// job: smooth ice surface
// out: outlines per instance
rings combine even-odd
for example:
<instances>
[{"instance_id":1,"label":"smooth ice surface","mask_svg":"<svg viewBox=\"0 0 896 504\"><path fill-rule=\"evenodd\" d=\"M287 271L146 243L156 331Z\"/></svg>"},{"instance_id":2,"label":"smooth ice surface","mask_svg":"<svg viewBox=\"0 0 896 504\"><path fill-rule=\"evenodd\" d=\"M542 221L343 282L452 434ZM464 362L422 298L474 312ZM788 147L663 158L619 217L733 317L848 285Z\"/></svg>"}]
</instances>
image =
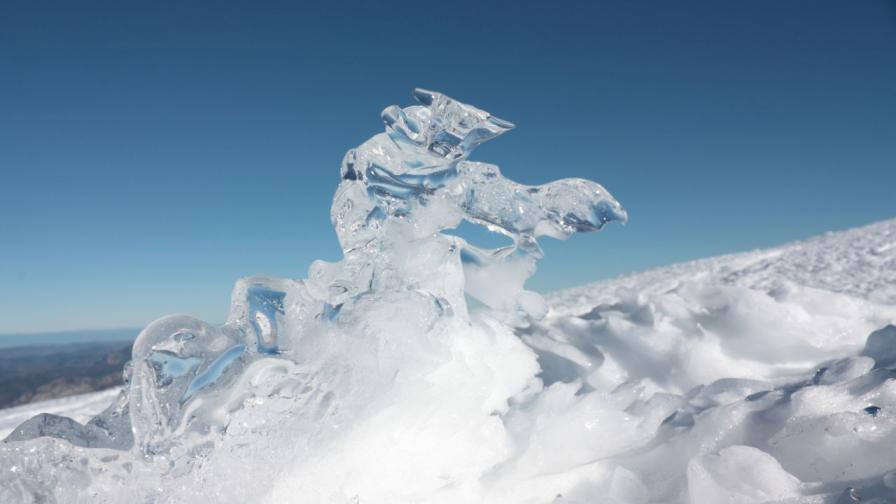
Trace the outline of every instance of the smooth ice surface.
<instances>
[{"instance_id":1,"label":"smooth ice surface","mask_svg":"<svg viewBox=\"0 0 896 504\"><path fill-rule=\"evenodd\" d=\"M416 91L420 106L383 111L387 130L346 155L332 215L346 257L339 263L314 262L305 280L250 277L236 283L229 323L219 328L185 316L166 317L148 326L137 340L125 391L88 424L30 421L0 447L0 502L77 502L458 503L760 503L891 502L896 491L896 285L896 219L768 250L696 261L556 293L544 299L522 288L540 254L537 236L564 237L626 217L623 210L601 186L576 179L527 188L502 177L496 167L465 161L470 148L509 129L507 122L432 92ZM464 220L488 226L514 240L507 249L484 250L439 232ZM473 296L488 307L470 314L464 296Z\"/></svg>"}]
</instances>

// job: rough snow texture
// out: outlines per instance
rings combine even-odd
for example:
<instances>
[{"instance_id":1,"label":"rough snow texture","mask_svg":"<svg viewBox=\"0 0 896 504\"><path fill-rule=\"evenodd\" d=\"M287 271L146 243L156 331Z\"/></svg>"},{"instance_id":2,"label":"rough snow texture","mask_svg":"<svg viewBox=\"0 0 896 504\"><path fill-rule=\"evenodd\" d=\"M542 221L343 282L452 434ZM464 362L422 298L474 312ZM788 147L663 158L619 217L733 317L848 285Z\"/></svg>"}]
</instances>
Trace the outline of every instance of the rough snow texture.
<instances>
[{"instance_id":1,"label":"rough snow texture","mask_svg":"<svg viewBox=\"0 0 896 504\"><path fill-rule=\"evenodd\" d=\"M266 458L262 448L241 463L223 464L216 481L229 491L209 494L225 501L240 501L226 480L237 475L263 479L269 487L257 489L270 502L539 502L821 503L858 502L896 502L896 381L896 330L886 326L895 322L896 219L772 249L695 261L549 295L550 312L544 320L516 331L524 346L507 337L463 331L453 356L419 383L403 382L404 390L393 389L352 426L334 426L333 445L308 458ZM494 415L487 393L494 401L512 395L510 407ZM86 400L55 412L68 415L91 404ZM0 425L9 425L10 409Z\"/></svg>"},{"instance_id":2,"label":"rough snow texture","mask_svg":"<svg viewBox=\"0 0 896 504\"><path fill-rule=\"evenodd\" d=\"M53 416L26 421L0 449L0 502L47 502L488 503L797 503L890 502L896 493L896 337L896 219L779 248L688 263L557 293L545 301L521 288L539 253L534 237L594 229L625 214L602 188L567 182L554 187L576 190L584 199L529 198L529 189L504 180L494 207L456 196L493 170L464 172L456 149L508 124L469 107L463 120L427 123L425 111L389 108L383 114L392 132L403 129L411 144L457 162L457 174L446 178L374 164L372 191L357 191L353 157L343 167L343 186L361 206L334 204L334 224L349 223L339 235L347 256L341 264L314 264L308 281L244 278L234 291L233 319L219 329L181 315L156 321L138 339L130 385L105 412L84 425ZM516 238L510 250L485 252L437 232L460 218L492 226ZM544 225L500 217L520 204L545 213ZM468 316L461 289L491 307ZM437 124L458 134L434 134L420 124ZM442 98L423 95L421 101L431 112ZM408 226L407 211L422 218ZM362 207L364 218L349 215Z\"/></svg>"},{"instance_id":3,"label":"rough snow texture","mask_svg":"<svg viewBox=\"0 0 896 504\"><path fill-rule=\"evenodd\" d=\"M591 393L579 394L582 401L607 394L603 407L619 400L619 408L607 408L625 416L615 427L604 423L601 428L619 447L606 459L634 473L645 488L645 502L850 502L858 494L866 501L896 502L896 372L896 235L896 219L770 249L690 262L556 293L547 298L551 309L546 319L517 332L539 355L544 383L580 382Z\"/></svg>"}]
</instances>

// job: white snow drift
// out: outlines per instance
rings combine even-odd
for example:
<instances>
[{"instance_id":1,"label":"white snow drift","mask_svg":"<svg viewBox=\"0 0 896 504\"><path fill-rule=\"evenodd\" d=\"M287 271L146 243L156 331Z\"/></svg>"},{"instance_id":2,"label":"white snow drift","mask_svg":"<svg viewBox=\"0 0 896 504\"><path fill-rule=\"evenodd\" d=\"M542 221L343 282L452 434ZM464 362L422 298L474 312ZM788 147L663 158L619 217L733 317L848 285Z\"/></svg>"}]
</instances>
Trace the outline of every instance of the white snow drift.
<instances>
[{"instance_id":1,"label":"white snow drift","mask_svg":"<svg viewBox=\"0 0 896 504\"><path fill-rule=\"evenodd\" d=\"M340 502L725 503L825 503L848 502L892 502L896 496L896 331L887 325L896 322L896 219L773 249L695 261L555 293L547 298L551 310L543 321L517 330L517 336L497 331L481 316L474 327L460 330L448 356L419 380L398 373L374 406L344 425L328 424L330 443L312 454L298 455L299 438L279 448L245 446L210 469L206 461L180 490L155 496L158 502L187 502L196 497L191 484L215 501ZM46 410L66 415L83 412L100 393L56 410L41 404L6 411L21 418ZM96 488L94 502L120 502L138 482L123 476L118 485ZM258 433L255 442L268 438L265 427L281 420L248 416L237 428ZM257 481L250 491L240 491L246 481ZM61 442L46 439L41 446L49 448ZM92 404L94 414L106 406Z\"/></svg>"}]
</instances>

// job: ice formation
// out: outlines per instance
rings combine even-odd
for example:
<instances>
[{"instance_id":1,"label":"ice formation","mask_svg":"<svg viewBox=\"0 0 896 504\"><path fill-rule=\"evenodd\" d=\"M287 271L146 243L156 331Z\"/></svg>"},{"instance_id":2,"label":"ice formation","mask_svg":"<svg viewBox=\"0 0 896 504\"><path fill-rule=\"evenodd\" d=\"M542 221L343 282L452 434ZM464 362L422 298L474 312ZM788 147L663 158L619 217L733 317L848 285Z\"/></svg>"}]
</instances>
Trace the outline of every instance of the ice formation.
<instances>
[{"instance_id":1,"label":"ice formation","mask_svg":"<svg viewBox=\"0 0 896 504\"><path fill-rule=\"evenodd\" d=\"M535 362L509 330L497 322L472 324L464 295L472 296L510 320L545 316L544 299L522 288L541 255L537 237L566 238L576 232L598 230L609 222L627 218L620 204L600 185L583 179L565 179L538 186L523 186L503 177L497 166L467 160L474 147L511 129L514 125L439 93L418 89L413 92L420 106L386 108L381 114L387 129L345 155L331 216L345 257L338 263L314 261L305 280L258 277L242 278L234 289L228 322L219 328L185 315L168 316L147 326L134 343L131 362L125 371L126 388L108 409L85 424L47 413L27 420L8 437L2 458L16 469L2 475L4 499L41 501L62 494L66 501L139 497L164 501L221 491L221 474L232 474L232 465L251 460L266 467L247 467L240 491L219 493L220 499L255 496L292 459L302 463L363 428L364 411L398 390L425 382L460 355L489 374L490 359L478 358L478 352L501 351L494 363L517 360L535 370ZM511 237L511 247L484 250L440 231L456 227L463 219ZM530 377L518 383L469 383L463 397L484 400L489 414L506 410L508 397L526 386ZM454 389L465 385L453 378L441 385ZM502 339L489 347L476 340ZM464 411L444 410L449 418ZM498 420L490 415L482 427Z\"/></svg>"},{"instance_id":2,"label":"ice formation","mask_svg":"<svg viewBox=\"0 0 896 504\"><path fill-rule=\"evenodd\" d=\"M766 503L791 504L896 504L896 219L773 249L686 263L553 294L544 299L522 288L540 254L535 238L593 230L626 214L599 185L574 179L528 188L502 178L496 167L465 160L470 148L509 129L510 124L436 93L416 91L420 106L383 111L387 130L346 155L332 214L345 258L339 263L314 262L305 281L256 277L240 280L234 290L230 321L218 328L186 316L166 317L148 326L135 343L128 384L111 406L84 424L56 415L42 415L22 423L0 446L0 502L307 503L669 504ZM442 232L464 219L512 237L507 249L483 250ZM83 419L98 400L93 396L77 407L49 406ZM465 295L481 300L487 309L468 312ZM18 420L31 407L8 414ZM0 414L0 430L10 422Z\"/></svg>"}]
</instances>

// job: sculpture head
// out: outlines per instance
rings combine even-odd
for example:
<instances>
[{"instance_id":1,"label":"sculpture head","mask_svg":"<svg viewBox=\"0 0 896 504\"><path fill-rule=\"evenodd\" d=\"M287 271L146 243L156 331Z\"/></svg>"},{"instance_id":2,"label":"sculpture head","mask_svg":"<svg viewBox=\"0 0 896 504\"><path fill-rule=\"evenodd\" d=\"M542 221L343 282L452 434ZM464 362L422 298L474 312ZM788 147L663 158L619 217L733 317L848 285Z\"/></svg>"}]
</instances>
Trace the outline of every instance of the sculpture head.
<instances>
[{"instance_id":1,"label":"sculpture head","mask_svg":"<svg viewBox=\"0 0 896 504\"><path fill-rule=\"evenodd\" d=\"M395 105L386 108L381 115L386 125L387 133L400 146L409 144L447 160L453 160L467 157L476 146L513 128L514 124L493 116L487 112L455 100L440 93L418 88L413 91L413 96L421 105L402 108Z\"/></svg>"}]
</instances>

